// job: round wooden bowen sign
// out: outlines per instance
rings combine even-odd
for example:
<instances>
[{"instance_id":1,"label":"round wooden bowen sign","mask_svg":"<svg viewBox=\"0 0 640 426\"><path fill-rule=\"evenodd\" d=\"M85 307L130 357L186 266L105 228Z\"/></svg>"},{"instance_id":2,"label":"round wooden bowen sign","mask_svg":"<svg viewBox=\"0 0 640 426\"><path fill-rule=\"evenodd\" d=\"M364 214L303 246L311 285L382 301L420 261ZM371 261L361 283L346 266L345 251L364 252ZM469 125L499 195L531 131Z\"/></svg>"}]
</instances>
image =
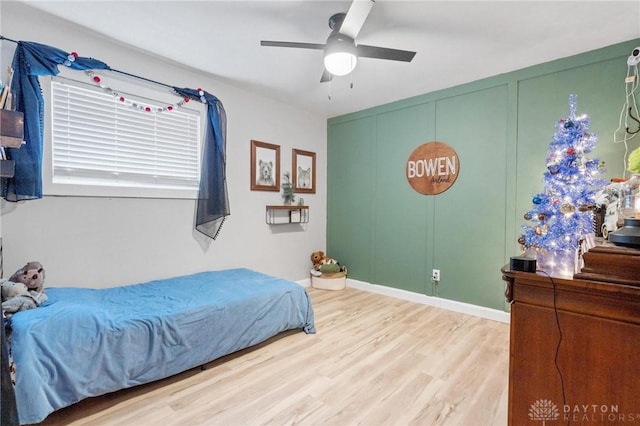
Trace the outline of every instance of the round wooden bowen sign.
<instances>
[{"instance_id":1,"label":"round wooden bowen sign","mask_svg":"<svg viewBox=\"0 0 640 426\"><path fill-rule=\"evenodd\" d=\"M421 145L412 152L406 164L406 175L409 183L415 191L425 195L433 195L441 193L450 188L456 180L459 173L459 161L457 153L451 147L444 143L436 141L432 141Z\"/></svg>"}]
</instances>

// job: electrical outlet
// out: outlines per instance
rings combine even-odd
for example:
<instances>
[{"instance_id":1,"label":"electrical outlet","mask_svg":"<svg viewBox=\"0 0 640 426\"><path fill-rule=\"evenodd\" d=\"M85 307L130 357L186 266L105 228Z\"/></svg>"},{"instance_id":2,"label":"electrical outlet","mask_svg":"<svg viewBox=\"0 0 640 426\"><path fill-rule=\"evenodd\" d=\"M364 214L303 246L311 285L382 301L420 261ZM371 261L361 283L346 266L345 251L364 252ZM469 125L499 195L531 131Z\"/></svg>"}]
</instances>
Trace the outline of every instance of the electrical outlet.
<instances>
[{"instance_id":1,"label":"electrical outlet","mask_svg":"<svg viewBox=\"0 0 640 426\"><path fill-rule=\"evenodd\" d=\"M437 282L441 281L440 280L440 270L438 269L433 269L432 272L432 281Z\"/></svg>"}]
</instances>

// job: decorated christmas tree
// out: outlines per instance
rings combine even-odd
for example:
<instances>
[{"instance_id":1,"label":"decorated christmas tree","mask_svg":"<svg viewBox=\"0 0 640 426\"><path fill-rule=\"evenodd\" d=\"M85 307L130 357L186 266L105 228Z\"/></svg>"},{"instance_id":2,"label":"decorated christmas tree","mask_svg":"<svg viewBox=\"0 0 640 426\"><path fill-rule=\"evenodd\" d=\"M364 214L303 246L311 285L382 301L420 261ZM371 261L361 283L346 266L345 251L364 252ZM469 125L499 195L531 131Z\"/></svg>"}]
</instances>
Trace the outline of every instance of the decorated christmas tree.
<instances>
[{"instance_id":1,"label":"decorated christmas tree","mask_svg":"<svg viewBox=\"0 0 640 426\"><path fill-rule=\"evenodd\" d=\"M593 211L596 193L607 184L598 177L605 169L598 159L591 159L585 156L595 148L597 136L589 132L590 121L587 116L576 116L577 95L569 95L569 117L561 119L557 122L556 131L549 145L546 163L548 169L544 173L544 191L533 196L531 209L523 216L528 222L523 226L525 230L518 240L525 249L534 248L537 252L546 251L562 251L574 253L586 235L593 233Z\"/></svg>"}]
</instances>

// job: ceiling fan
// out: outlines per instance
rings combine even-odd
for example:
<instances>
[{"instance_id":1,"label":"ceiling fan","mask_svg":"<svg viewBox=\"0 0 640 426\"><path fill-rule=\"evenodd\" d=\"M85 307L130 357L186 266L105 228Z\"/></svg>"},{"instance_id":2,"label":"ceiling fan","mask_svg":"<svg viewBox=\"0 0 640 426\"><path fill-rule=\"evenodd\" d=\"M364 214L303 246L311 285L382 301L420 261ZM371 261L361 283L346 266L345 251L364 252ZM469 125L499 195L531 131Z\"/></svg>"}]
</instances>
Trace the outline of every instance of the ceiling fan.
<instances>
[{"instance_id":1,"label":"ceiling fan","mask_svg":"<svg viewBox=\"0 0 640 426\"><path fill-rule=\"evenodd\" d=\"M261 46L285 47L324 50L324 62L325 68L320 81L325 82L330 81L335 76L347 75L356 67L358 57L381 59L410 62L417 52L373 46L356 44L355 40L371 10L375 0L354 0L347 13L336 13L329 18L329 25L331 32L325 44L261 40Z\"/></svg>"}]
</instances>

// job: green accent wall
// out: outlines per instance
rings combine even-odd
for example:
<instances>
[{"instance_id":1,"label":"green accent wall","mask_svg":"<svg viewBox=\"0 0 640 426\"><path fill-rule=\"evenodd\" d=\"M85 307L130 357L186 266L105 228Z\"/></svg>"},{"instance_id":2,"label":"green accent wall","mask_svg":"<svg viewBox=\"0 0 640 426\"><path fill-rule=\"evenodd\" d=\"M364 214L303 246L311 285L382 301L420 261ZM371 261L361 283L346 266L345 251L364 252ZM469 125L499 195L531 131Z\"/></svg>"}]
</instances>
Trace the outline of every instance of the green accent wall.
<instances>
[{"instance_id":1,"label":"green accent wall","mask_svg":"<svg viewBox=\"0 0 640 426\"><path fill-rule=\"evenodd\" d=\"M424 197L414 196L415 192L407 182L405 175L405 165L408 157L415 148L434 135L433 105L422 104L408 108L382 113L376 116L376 134L374 150L374 165L375 173L372 183L374 202L373 208L372 247L373 252L371 274L377 284L405 289L413 292L430 294L424 279L427 268L425 261L430 251L427 247L428 235L432 235L430 220L433 216L432 204Z\"/></svg>"},{"instance_id":2,"label":"green accent wall","mask_svg":"<svg viewBox=\"0 0 640 426\"><path fill-rule=\"evenodd\" d=\"M548 144L554 133L557 120L569 115L568 96L573 93L578 94L578 114L588 114L591 120L590 130L600 137L596 149L589 155L606 161L606 179L622 175L624 146L612 142L625 96L626 60L632 49L640 44L638 39L590 52L335 118L328 120L328 139L327 252L347 266L352 279L496 309L507 310L500 270L511 256L520 254L517 239L533 194L542 190ZM411 152L421 144L435 140L448 144L458 153L460 164L459 176L451 188L438 195L426 196L414 191L406 180L406 162ZM441 270L441 282L436 286L430 281L433 268Z\"/></svg>"}]
</instances>

